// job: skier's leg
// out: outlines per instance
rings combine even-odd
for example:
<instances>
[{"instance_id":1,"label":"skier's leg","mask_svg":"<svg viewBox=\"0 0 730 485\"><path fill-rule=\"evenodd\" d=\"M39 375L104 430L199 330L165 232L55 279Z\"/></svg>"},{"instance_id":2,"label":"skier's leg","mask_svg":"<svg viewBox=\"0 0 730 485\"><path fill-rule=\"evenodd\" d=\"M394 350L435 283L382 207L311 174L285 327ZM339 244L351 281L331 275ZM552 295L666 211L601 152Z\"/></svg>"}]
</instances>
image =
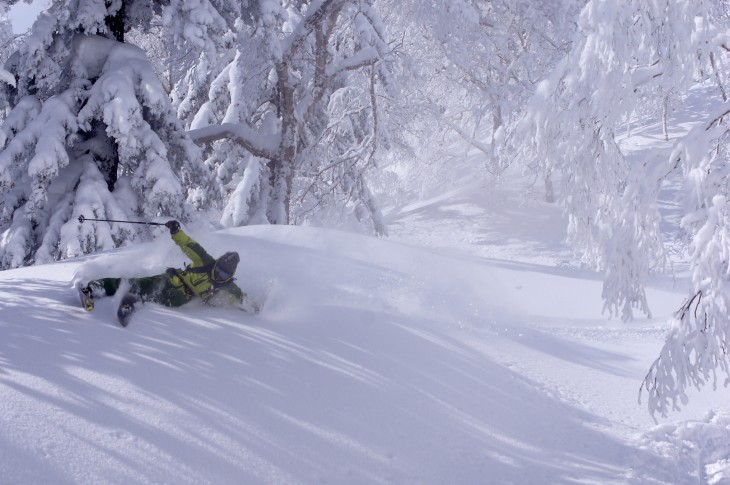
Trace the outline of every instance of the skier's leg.
<instances>
[{"instance_id":1,"label":"skier's leg","mask_svg":"<svg viewBox=\"0 0 730 485\"><path fill-rule=\"evenodd\" d=\"M160 296L167 285L168 279L168 274L162 274L160 275L131 279L129 293L133 294L143 301L160 302Z\"/></svg>"},{"instance_id":2,"label":"skier's leg","mask_svg":"<svg viewBox=\"0 0 730 485\"><path fill-rule=\"evenodd\" d=\"M157 301L163 305L170 307L179 307L187 302L192 298L181 288L177 288L169 284L168 284L159 292L159 296Z\"/></svg>"},{"instance_id":3,"label":"skier's leg","mask_svg":"<svg viewBox=\"0 0 730 485\"><path fill-rule=\"evenodd\" d=\"M91 289L95 297L102 296L112 296L116 293L119 288L121 284L121 278L101 278L103 279L94 280L90 281L86 286Z\"/></svg>"},{"instance_id":4,"label":"skier's leg","mask_svg":"<svg viewBox=\"0 0 730 485\"><path fill-rule=\"evenodd\" d=\"M88 312L94 309L94 298L102 296L110 296L115 294L121 283L121 279L117 278L105 278L91 281L85 286L77 285L77 287L82 305Z\"/></svg>"}]
</instances>

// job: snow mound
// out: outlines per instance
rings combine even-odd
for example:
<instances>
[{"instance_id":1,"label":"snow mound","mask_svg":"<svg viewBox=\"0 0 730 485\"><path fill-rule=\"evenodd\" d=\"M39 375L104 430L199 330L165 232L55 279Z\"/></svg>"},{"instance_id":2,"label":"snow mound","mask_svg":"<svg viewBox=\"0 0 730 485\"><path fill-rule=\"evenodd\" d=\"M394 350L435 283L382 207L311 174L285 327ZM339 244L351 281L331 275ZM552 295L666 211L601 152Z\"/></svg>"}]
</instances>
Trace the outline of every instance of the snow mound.
<instances>
[{"instance_id":1,"label":"snow mound","mask_svg":"<svg viewBox=\"0 0 730 485\"><path fill-rule=\"evenodd\" d=\"M704 483L709 485L730 484L730 414L711 412L702 420L662 425L644 434L640 442L640 447L662 458L652 464L661 466L646 471L648 476L654 477L653 483L673 483L677 485Z\"/></svg>"}]
</instances>

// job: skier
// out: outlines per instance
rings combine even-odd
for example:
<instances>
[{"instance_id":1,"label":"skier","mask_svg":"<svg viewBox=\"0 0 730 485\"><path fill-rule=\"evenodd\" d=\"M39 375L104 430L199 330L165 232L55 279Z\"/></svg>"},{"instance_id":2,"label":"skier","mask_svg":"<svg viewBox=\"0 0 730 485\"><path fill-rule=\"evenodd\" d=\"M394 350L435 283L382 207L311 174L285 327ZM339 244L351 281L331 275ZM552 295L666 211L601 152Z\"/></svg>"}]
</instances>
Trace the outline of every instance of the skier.
<instances>
[{"instance_id":1,"label":"skier","mask_svg":"<svg viewBox=\"0 0 730 485\"><path fill-rule=\"evenodd\" d=\"M118 313L120 323L126 327L127 316L134 310L134 305L139 301L149 301L172 307L179 307L197 296L206 303L211 303L214 296L216 303L225 303L242 304L247 296L232 280L239 261L239 255L235 252L228 252L216 260L211 256L196 242L181 230L179 222L173 219L164 224L169 230L173 240L192 261L185 269L169 268L162 274L154 276L129 279L129 291L122 300ZM79 289L83 305L88 312L94 309L94 297L98 295L112 296L120 289L123 279L111 277L91 281L86 286ZM253 305L254 312L257 307Z\"/></svg>"}]
</instances>

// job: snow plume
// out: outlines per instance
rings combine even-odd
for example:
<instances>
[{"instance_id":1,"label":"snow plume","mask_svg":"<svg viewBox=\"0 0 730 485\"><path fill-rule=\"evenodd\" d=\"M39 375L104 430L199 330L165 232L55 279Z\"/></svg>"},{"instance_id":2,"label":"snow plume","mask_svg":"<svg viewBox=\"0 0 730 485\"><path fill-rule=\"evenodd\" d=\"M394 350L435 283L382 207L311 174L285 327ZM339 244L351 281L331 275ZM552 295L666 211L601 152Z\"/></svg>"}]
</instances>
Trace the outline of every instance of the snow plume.
<instances>
[{"instance_id":1,"label":"snow plume","mask_svg":"<svg viewBox=\"0 0 730 485\"><path fill-rule=\"evenodd\" d=\"M118 251L107 253L90 258L79 264L70 280L70 285L74 287L79 284L85 285L91 280L109 277L131 278L149 276L164 273L166 268L173 266L180 266L184 259L179 250L170 239L166 229L157 229L156 233L160 236L151 241Z\"/></svg>"},{"instance_id":2,"label":"snow plume","mask_svg":"<svg viewBox=\"0 0 730 485\"><path fill-rule=\"evenodd\" d=\"M65 73L45 96L20 96L1 129L8 142L0 154L0 182L4 196L0 229L7 232L0 246L3 267L13 267L37 260L46 262L126 245L144 235L146 227L102 222L78 223L78 217L119 219L150 218L160 216L185 219L187 195L200 205L207 203L206 190L195 190L206 186L207 172L201 161L199 149L189 140L149 62L140 48L93 35L56 35L53 41L65 49L66 57L57 57ZM26 218L30 225L18 223Z\"/></svg>"}]
</instances>

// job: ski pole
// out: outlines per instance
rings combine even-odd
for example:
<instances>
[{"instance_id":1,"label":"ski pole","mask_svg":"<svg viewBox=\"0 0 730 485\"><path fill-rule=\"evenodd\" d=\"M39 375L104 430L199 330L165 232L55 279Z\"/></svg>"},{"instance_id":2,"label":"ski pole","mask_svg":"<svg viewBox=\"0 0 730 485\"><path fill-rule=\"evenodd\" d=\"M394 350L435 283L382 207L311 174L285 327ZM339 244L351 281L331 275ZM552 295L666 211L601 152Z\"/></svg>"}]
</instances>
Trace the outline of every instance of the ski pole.
<instances>
[{"instance_id":1,"label":"ski pole","mask_svg":"<svg viewBox=\"0 0 730 485\"><path fill-rule=\"evenodd\" d=\"M166 223L149 222L145 221L131 221L117 220L103 219L85 218L82 214L78 219L81 224L85 221L113 222L122 223L138 224L153 225L164 226Z\"/></svg>"}]
</instances>

